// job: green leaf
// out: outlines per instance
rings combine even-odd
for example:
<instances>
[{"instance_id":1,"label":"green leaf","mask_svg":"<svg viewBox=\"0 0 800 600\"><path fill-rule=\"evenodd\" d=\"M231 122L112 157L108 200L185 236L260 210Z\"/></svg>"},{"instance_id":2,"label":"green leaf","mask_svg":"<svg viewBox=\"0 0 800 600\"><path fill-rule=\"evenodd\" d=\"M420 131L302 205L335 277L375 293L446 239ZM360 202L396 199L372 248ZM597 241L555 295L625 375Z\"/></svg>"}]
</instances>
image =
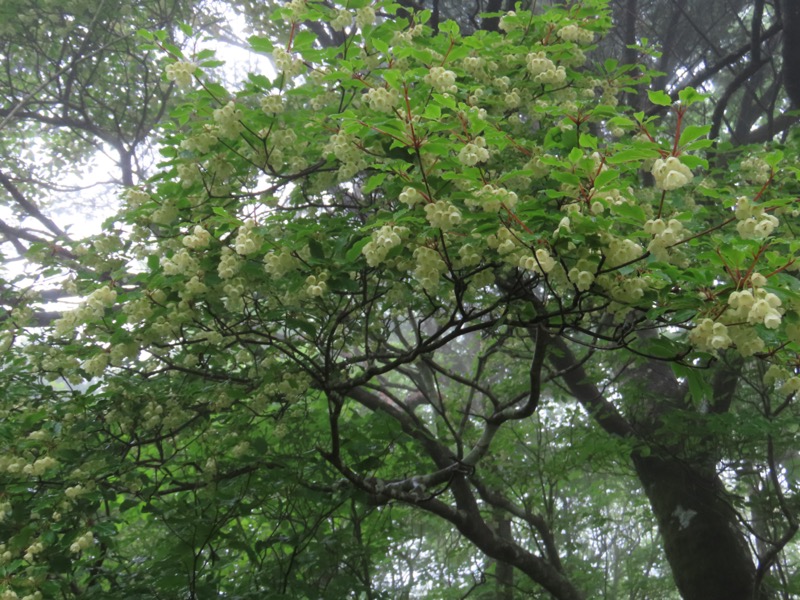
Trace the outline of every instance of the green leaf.
<instances>
[{"instance_id":1,"label":"green leaf","mask_svg":"<svg viewBox=\"0 0 800 600\"><path fill-rule=\"evenodd\" d=\"M699 138L706 136L711 129L711 125L697 126L699 125L690 125L685 127L680 137L679 142L681 146Z\"/></svg>"},{"instance_id":2,"label":"green leaf","mask_svg":"<svg viewBox=\"0 0 800 600\"><path fill-rule=\"evenodd\" d=\"M707 169L708 167L708 161L700 156L689 154L683 154L680 158L681 162L687 166L691 169L694 169L700 167Z\"/></svg>"},{"instance_id":3,"label":"green leaf","mask_svg":"<svg viewBox=\"0 0 800 600\"><path fill-rule=\"evenodd\" d=\"M374 36L371 40L372 44L376 50L385 55L389 54L389 44L385 41Z\"/></svg>"},{"instance_id":4,"label":"green leaf","mask_svg":"<svg viewBox=\"0 0 800 600\"><path fill-rule=\"evenodd\" d=\"M570 152L568 156L569 160L573 163L577 163L580 159L584 157L584 153L582 149L578 147L574 147Z\"/></svg>"},{"instance_id":5,"label":"green leaf","mask_svg":"<svg viewBox=\"0 0 800 600\"><path fill-rule=\"evenodd\" d=\"M310 30L304 29L295 34L293 42L293 49L298 52L302 52L307 50L311 50L317 38L316 34Z\"/></svg>"},{"instance_id":6,"label":"green leaf","mask_svg":"<svg viewBox=\"0 0 800 600\"><path fill-rule=\"evenodd\" d=\"M649 100L653 104L660 106L671 106L673 102L669 95L663 91L658 91L648 90L647 92Z\"/></svg>"},{"instance_id":7,"label":"green leaf","mask_svg":"<svg viewBox=\"0 0 800 600\"><path fill-rule=\"evenodd\" d=\"M312 258L319 260L325 260L325 255L324 250L322 244L315 239L311 238L308 242L309 250Z\"/></svg>"},{"instance_id":8,"label":"green leaf","mask_svg":"<svg viewBox=\"0 0 800 600\"><path fill-rule=\"evenodd\" d=\"M687 366L676 363L672 363L672 368L677 376L685 379L688 385L691 399L693 406L699 406L706 400L711 397L712 391L711 385L705 370Z\"/></svg>"},{"instance_id":9,"label":"green leaf","mask_svg":"<svg viewBox=\"0 0 800 600\"><path fill-rule=\"evenodd\" d=\"M222 217L230 221L238 222L239 220L234 217L228 213L226 209L220 206L212 206L212 212L217 215Z\"/></svg>"},{"instance_id":10,"label":"green leaf","mask_svg":"<svg viewBox=\"0 0 800 600\"><path fill-rule=\"evenodd\" d=\"M369 177L367 182L364 186L362 191L365 195L370 193L382 185L382 184L386 179L388 175L387 173L378 173Z\"/></svg>"},{"instance_id":11,"label":"green leaf","mask_svg":"<svg viewBox=\"0 0 800 600\"><path fill-rule=\"evenodd\" d=\"M418 23L424 24L431 19L432 13L431 9L427 9L416 12L415 16Z\"/></svg>"},{"instance_id":12,"label":"green leaf","mask_svg":"<svg viewBox=\"0 0 800 600\"><path fill-rule=\"evenodd\" d=\"M784 152L780 150L775 150L766 154L762 157L765 162L771 167L773 168L777 167L779 163L783 160L784 156Z\"/></svg>"},{"instance_id":13,"label":"green leaf","mask_svg":"<svg viewBox=\"0 0 800 600\"><path fill-rule=\"evenodd\" d=\"M317 328L310 322L304 319L293 318L286 319L287 328L298 330L306 334L310 339L314 339L317 334Z\"/></svg>"},{"instance_id":14,"label":"green leaf","mask_svg":"<svg viewBox=\"0 0 800 600\"><path fill-rule=\"evenodd\" d=\"M611 207L611 211L636 223L644 223L647 219L646 215L643 209L637 204L619 203L621 204L615 204Z\"/></svg>"},{"instance_id":15,"label":"green leaf","mask_svg":"<svg viewBox=\"0 0 800 600\"><path fill-rule=\"evenodd\" d=\"M247 38L250 45L255 52L267 53L271 53L274 49L273 42L269 37L253 35Z\"/></svg>"},{"instance_id":16,"label":"green leaf","mask_svg":"<svg viewBox=\"0 0 800 600\"><path fill-rule=\"evenodd\" d=\"M695 103L704 101L708 96L700 93L692 87L688 87L679 91L679 100L683 106L689 106Z\"/></svg>"},{"instance_id":17,"label":"green leaf","mask_svg":"<svg viewBox=\"0 0 800 600\"><path fill-rule=\"evenodd\" d=\"M441 109L439 105L433 103L429 103L426 107L424 112L422 116L429 119L436 120L440 119L442 114Z\"/></svg>"},{"instance_id":18,"label":"green leaf","mask_svg":"<svg viewBox=\"0 0 800 600\"><path fill-rule=\"evenodd\" d=\"M594 180L594 187L600 189L619 178L619 171L615 169L607 169L602 171Z\"/></svg>"},{"instance_id":19,"label":"green leaf","mask_svg":"<svg viewBox=\"0 0 800 600\"><path fill-rule=\"evenodd\" d=\"M661 154L656 147L652 147L648 148L633 148L614 153L607 157L606 162L611 165L620 164L633 161L643 161L660 157Z\"/></svg>"}]
</instances>

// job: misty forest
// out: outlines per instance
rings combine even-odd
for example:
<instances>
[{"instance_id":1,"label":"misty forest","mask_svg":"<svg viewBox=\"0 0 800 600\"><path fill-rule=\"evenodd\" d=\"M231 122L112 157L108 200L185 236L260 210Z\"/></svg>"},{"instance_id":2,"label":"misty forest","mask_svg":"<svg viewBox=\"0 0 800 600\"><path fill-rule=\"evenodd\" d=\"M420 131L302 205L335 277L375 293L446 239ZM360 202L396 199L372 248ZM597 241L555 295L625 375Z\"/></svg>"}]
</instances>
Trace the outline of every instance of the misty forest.
<instances>
[{"instance_id":1,"label":"misty forest","mask_svg":"<svg viewBox=\"0 0 800 600\"><path fill-rule=\"evenodd\" d=\"M796 0L0 0L0 600L413 599L787 600L800 597L800 8Z\"/></svg>"}]
</instances>

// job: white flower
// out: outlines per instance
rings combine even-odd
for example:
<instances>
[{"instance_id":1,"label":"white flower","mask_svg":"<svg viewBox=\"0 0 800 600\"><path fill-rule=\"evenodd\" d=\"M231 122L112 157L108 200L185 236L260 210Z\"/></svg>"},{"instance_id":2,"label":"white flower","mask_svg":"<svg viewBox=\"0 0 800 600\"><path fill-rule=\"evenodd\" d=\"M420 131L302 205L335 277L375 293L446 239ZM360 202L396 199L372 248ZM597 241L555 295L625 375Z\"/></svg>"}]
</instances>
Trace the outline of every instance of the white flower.
<instances>
[{"instance_id":1,"label":"white flower","mask_svg":"<svg viewBox=\"0 0 800 600\"><path fill-rule=\"evenodd\" d=\"M367 91L365 95L369 106L374 110L386 113L391 113L400 101L399 95L383 87L376 87Z\"/></svg>"},{"instance_id":2,"label":"white flower","mask_svg":"<svg viewBox=\"0 0 800 600\"><path fill-rule=\"evenodd\" d=\"M489 160L490 154L487 148L484 138L479 136L474 139L473 142L468 143L459 151L458 158L460 163L469 167L474 166L480 162L485 162Z\"/></svg>"},{"instance_id":3,"label":"white flower","mask_svg":"<svg viewBox=\"0 0 800 600\"><path fill-rule=\"evenodd\" d=\"M426 218L433 227L437 227L445 231L461 223L462 215L458 209L446 200L439 200L439 201L425 205Z\"/></svg>"},{"instance_id":4,"label":"white flower","mask_svg":"<svg viewBox=\"0 0 800 600\"><path fill-rule=\"evenodd\" d=\"M656 186L661 189L667 191L677 189L686 185L692 180L693 175L690 169L680 161L677 157L672 156L665 159L657 159L654 164L652 169L652 173L655 179Z\"/></svg>"},{"instance_id":5,"label":"white flower","mask_svg":"<svg viewBox=\"0 0 800 600\"><path fill-rule=\"evenodd\" d=\"M456 76L454 72L447 70L439 66L431 68L428 74L424 77L424 81L439 92L444 93L448 92L453 93L457 92L457 87L455 86Z\"/></svg>"},{"instance_id":6,"label":"white flower","mask_svg":"<svg viewBox=\"0 0 800 600\"><path fill-rule=\"evenodd\" d=\"M193 78L193 73L197 70L197 65L193 63L185 61L178 61L168 65L165 70L167 79L170 81L174 81L179 87L186 88L190 86Z\"/></svg>"},{"instance_id":7,"label":"white flower","mask_svg":"<svg viewBox=\"0 0 800 600\"><path fill-rule=\"evenodd\" d=\"M574 24L570 24L561 28L558 32L558 36L563 40L572 42L583 45L591 44L594 38L594 34L593 33Z\"/></svg>"}]
</instances>

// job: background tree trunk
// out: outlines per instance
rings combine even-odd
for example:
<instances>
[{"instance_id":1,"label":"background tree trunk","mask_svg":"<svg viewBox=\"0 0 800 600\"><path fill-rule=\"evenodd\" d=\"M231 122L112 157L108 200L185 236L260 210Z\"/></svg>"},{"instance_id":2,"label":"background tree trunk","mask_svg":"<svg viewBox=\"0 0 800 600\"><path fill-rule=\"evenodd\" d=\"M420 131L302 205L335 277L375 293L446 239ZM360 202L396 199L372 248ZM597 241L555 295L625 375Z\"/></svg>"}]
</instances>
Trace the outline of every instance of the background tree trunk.
<instances>
[{"instance_id":1,"label":"background tree trunk","mask_svg":"<svg viewBox=\"0 0 800 600\"><path fill-rule=\"evenodd\" d=\"M736 512L725 497L724 490L713 468L699 470L678 459L654 455L646 457L634 456L635 468L658 522L666 553L678 588L684 600L752 600L755 575L755 566L740 527Z\"/></svg>"}]
</instances>

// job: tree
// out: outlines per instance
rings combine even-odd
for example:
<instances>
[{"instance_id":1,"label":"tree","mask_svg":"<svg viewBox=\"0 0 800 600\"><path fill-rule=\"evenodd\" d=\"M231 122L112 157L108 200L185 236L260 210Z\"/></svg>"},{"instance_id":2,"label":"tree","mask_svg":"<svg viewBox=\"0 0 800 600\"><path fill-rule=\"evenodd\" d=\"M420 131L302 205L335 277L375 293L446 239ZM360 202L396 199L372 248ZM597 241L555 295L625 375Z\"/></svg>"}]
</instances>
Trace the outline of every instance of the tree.
<instances>
[{"instance_id":1,"label":"tree","mask_svg":"<svg viewBox=\"0 0 800 600\"><path fill-rule=\"evenodd\" d=\"M252 48L272 55L277 74L251 73L235 93L223 87L160 34L145 37L172 58L164 76L185 91L167 124L159 173L125 193L125 208L94 242L65 245L74 260L75 284L85 301L44 331L8 328L2 374L12 392L4 399L2 559L8 597L332 597L463 596L583 598L590 595L708 599L769 598L796 593L796 482L798 325L795 140L758 154L721 145L717 155L703 120L714 104L690 86L671 95L650 89L646 110L629 109L619 98L647 86L654 76L647 66L586 57L612 25L607 3L597 0L493 16L498 26L464 36L452 20L425 25L434 13L384 2L350 1L347 8L294 1L274 13L287 24L285 46L255 35ZM342 42L323 46L303 23L329 23ZM40 374L58 384L31 385Z\"/></svg>"}]
</instances>

